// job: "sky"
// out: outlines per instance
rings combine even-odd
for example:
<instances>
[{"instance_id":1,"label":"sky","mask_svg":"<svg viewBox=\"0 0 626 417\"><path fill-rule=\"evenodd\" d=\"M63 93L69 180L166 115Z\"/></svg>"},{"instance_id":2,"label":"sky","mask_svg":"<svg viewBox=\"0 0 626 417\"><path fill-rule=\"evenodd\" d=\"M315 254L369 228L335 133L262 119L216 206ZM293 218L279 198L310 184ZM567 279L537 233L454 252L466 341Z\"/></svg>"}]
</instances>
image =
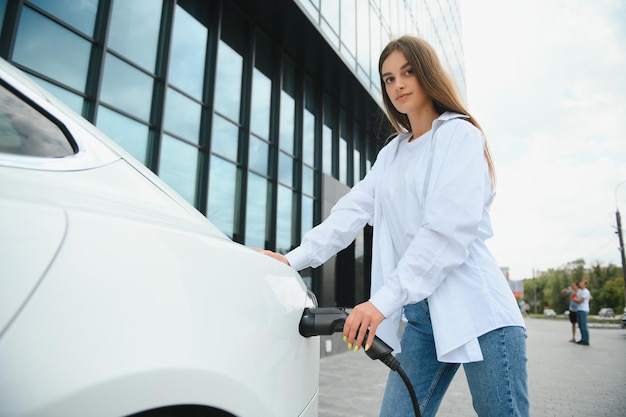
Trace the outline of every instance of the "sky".
<instances>
[{"instance_id":1,"label":"sky","mask_svg":"<svg viewBox=\"0 0 626 417\"><path fill-rule=\"evenodd\" d=\"M534 277L532 272L560 268L577 259L584 259L587 266L612 263L621 266L615 211L619 208L622 218L622 230L626 230L626 0L460 0L466 70L467 106L484 130L496 165L497 195L490 209L495 236L487 242L500 266L509 268L510 278L516 280Z\"/></svg>"}]
</instances>

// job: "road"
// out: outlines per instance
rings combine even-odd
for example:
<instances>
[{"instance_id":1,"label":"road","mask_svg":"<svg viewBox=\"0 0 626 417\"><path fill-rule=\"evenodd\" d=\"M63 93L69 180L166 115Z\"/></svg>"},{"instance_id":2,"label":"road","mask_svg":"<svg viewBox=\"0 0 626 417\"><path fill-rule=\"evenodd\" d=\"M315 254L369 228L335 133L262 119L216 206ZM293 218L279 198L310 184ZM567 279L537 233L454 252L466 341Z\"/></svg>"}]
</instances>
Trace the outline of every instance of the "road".
<instances>
[{"instance_id":1,"label":"road","mask_svg":"<svg viewBox=\"0 0 626 417\"><path fill-rule=\"evenodd\" d=\"M618 328L590 327L590 346L582 346L567 342L572 335L569 321L548 319L526 318L530 408L532 417L578 417L582 416L605 417L626 417L626 330ZM319 417L376 417L380 407L388 370L381 362L371 360L361 351L356 353L346 352L321 359L320 382ZM438 417L472 417L476 415L471 405L470 393L461 367L440 407Z\"/></svg>"}]
</instances>

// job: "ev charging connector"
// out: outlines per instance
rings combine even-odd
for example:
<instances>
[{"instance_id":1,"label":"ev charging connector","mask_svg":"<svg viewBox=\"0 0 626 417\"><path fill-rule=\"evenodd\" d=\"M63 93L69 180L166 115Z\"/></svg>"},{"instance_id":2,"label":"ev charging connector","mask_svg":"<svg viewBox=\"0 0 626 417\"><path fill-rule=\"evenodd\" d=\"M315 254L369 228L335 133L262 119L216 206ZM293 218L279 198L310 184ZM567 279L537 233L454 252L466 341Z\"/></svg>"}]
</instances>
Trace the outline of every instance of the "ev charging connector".
<instances>
[{"instance_id":1,"label":"ev charging connector","mask_svg":"<svg viewBox=\"0 0 626 417\"><path fill-rule=\"evenodd\" d=\"M299 331L302 336L309 337L323 335L331 335L334 333L343 331L343 327L346 319L349 315L344 308L326 307L319 308L305 308L299 326ZM393 371L397 372L405 384L410 394L415 414L416 417L421 417L421 415L416 395L408 377L402 369L398 360L392 355L393 349L376 335L373 342L368 350L364 350L368 357L374 360L379 360L389 367ZM369 336L367 330L364 340Z\"/></svg>"}]
</instances>

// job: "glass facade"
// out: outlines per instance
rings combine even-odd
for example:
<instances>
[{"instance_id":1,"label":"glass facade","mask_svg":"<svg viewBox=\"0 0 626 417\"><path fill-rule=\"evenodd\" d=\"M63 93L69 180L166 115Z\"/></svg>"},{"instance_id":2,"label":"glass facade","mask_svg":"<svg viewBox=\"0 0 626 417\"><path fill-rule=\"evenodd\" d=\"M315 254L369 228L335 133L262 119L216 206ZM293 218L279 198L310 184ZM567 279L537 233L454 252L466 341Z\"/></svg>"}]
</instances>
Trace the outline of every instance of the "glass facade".
<instances>
[{"instance_id":1,"label":"glass facade","mask_svg":"<svg viewBox=\"0 0 626 417\"><path fill-rule=\"evenodd\" d=\"M443 64L455 81L463 98L466 92L461 23L459 0L294 0L318 28L358 79L377 101L381 101L380 83L378 76L378 59L380 51L390 40L405 34L415 35L424 38L435 48Z\"/></svg>"},{"instance_id":2,"label":"glass facade","mask_svg":"<svg viewBox=\"0 0 626 417\"><path fill-rule=\"evenodd\" d=\"M232 239L243 244L285 252L297 245L303 234L323 219L323 178L329 177L346 188L358 182L371 166L386 135L380 127L380 90L377 71L377 55L388 40L405 32L422 36L434 45L457 82L461 93L465 92L458 4L453 0L277 0L270 2L259 0L80 0L0 0L0 54L91 122L168 183ZM358 258L351 273L368 275L362 259L368 257L368 241L360 235L349 253ZM319 294L322 271L302 271L305 281ZM358 277L354 289L360 298L366 296L364 280Z\"/></svg>"}]
</instances>

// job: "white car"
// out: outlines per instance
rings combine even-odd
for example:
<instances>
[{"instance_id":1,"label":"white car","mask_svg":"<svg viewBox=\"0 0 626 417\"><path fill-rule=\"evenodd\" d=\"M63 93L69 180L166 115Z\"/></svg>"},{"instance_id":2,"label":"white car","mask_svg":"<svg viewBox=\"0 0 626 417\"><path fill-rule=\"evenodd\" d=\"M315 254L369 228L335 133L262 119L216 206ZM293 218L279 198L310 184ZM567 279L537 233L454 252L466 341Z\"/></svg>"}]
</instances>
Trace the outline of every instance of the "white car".
<instances>
[{"instance_id":1,"label":"white car","mask_svg":"<svg viewBox=\"0 0 626 417\"><path fill-rule=\"evenodd\" d=\"M6 61L0 61L0 416L21 417L89 416L94 417L150 416L203 417L316 416L318 407L319 337L304 338L297 331L304 309L316 305L300 276L293 269L230 240L155 175Z\"/></svg>"}]
</instances>

